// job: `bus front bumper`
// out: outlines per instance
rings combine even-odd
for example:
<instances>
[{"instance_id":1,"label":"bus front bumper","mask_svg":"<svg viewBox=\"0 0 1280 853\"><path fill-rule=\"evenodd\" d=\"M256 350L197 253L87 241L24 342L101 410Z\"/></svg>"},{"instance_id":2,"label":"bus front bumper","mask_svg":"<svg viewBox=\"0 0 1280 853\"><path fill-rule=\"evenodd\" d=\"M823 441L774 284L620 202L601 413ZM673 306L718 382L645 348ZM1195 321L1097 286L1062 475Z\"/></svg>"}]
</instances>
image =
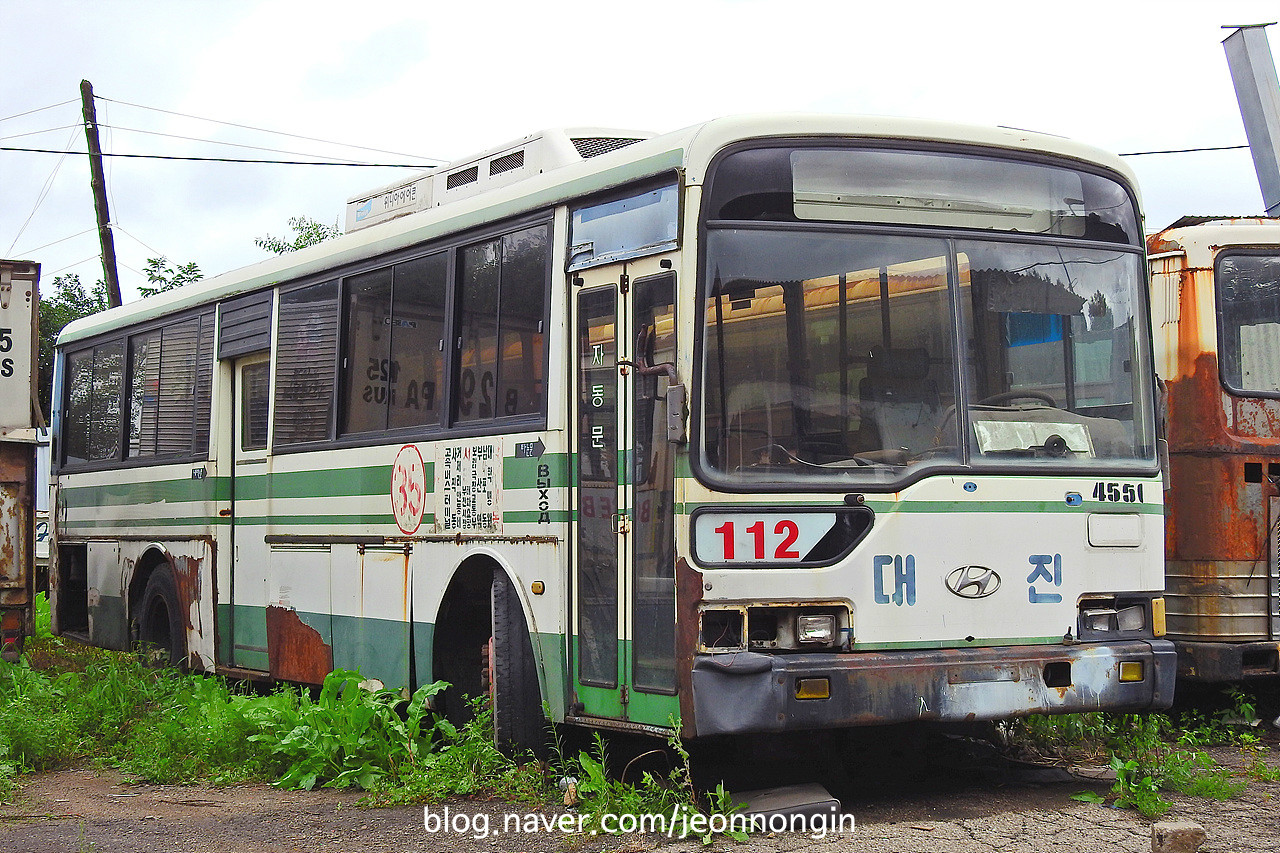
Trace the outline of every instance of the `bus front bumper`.
<instances>
[{"instance_id":1,"label":"bus front bumper","mask_svg":"<svg viewBox=\"0 0 1280 853\"><path fill-rule=\"evenodd\" d=\"M696 734L703 735L836 728L922 720L954 722L990 720L1044 713L1160 710L1171 705L1177 665L1173 644L1165 640L1126 640L1107 644L1033 645L945 650L913 650L779 655L748 652L695 656L692 678ZM1126 680L1121 680L1122 662Z\"/></svg>"}]
</instances>

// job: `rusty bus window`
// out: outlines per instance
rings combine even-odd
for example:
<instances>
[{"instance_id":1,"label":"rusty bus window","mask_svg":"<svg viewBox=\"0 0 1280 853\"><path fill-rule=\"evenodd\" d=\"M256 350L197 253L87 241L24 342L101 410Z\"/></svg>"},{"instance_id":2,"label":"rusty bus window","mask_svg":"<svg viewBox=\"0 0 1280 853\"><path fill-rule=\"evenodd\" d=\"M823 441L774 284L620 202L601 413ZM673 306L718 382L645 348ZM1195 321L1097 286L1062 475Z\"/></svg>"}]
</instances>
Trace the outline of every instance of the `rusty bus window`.
<instances>
[{"instance_id":1,"label":"rusty bus window","mask_svg":"<svg viewBox=\"0 0 1280 853\"><path fill-rule=\"evenodd\" d=\"M1218 259L1215 279L1218 291L1220 324L1220 367L1223 381L1229 389L1251 395L1280 396L1280 324L1275 319L1280 315L1280 255L1255 253L1221 254Z\"/></svg>"}]
</instances>

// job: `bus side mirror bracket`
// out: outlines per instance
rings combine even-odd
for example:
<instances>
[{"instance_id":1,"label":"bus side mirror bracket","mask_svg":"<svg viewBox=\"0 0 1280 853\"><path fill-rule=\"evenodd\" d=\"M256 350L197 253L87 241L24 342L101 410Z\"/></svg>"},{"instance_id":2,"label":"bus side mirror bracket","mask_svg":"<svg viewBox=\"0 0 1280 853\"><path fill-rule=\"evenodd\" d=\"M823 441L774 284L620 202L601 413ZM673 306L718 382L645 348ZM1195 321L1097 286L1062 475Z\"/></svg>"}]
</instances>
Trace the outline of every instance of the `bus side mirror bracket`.
<instances>
[{"instance_id":1,"label":"bus side mirror bracket","mask_svg":"<svg viewBox=\"0 0 1280 853\"><path fill-rule=\"evenodd\" d=\"M685 416L686 392L685 386L681 384L670 384L666 392L666 416L667 438L669 442L676 444L683 444L687 442L687 436Z\"/></svg>"},{"instance_id":2,"label":"bus side mirror bracket","mask_svg":"<svg viewBox=\"0 0 1280 853\"><path fill-rule=\"evenodd\" d=\"M684 444L687 440L687 433L685 425L685 411L687 396L685 386L679 383L675 366L671 361L656 364L652 361L655 335L652 325L644 325L638 333L636 345L636 363L620 361L619 364L629 364L635 368L637 373L642 376L666 376L669 384L665 395L666 411L666 428L668 441L675 444Z\"/></svg>"}]
</instances>

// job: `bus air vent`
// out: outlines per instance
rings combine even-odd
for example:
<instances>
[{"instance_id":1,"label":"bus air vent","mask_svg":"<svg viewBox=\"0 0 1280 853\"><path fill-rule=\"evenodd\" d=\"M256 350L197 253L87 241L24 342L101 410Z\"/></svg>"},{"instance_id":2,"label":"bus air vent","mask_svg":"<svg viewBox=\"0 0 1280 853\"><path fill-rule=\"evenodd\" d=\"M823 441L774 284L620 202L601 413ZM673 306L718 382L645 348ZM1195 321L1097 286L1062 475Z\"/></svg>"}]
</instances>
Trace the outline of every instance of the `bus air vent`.
<instances>
[{"instance_id":1,"label":"bus air vent","mask_svg":"<svg viewBox=\"0 0 1280 853\"><path fill-rule=\"evenodd\" d=\"M587 159L611 152L628 146L642 140L635 138L598 137L580 137L572 139L572 143L582 158Z\"/></svg>"},{"instance_id":2,"label":"bus air vent","mask_svg":"<svg viewBox=\"0 0 1280 853\"><path fill-rule=\"evenodd\" d=\"M446 181L446 190L452 190L468 184L475 183L478 179L478 166L472 166L448 175Z\"/></svg>"},{"instance_id":3,"label":"bus air vent","mask_svg":"<svg viewBox=\"0 0 1280 853\"><path fill-rule=\"evenodd\" d=\"M517 169L522 168L525 163L525 152L523 148L505 155L497 157L490 161L489 166L489 175L492 176Z\"/></svg>"}]
</instances>

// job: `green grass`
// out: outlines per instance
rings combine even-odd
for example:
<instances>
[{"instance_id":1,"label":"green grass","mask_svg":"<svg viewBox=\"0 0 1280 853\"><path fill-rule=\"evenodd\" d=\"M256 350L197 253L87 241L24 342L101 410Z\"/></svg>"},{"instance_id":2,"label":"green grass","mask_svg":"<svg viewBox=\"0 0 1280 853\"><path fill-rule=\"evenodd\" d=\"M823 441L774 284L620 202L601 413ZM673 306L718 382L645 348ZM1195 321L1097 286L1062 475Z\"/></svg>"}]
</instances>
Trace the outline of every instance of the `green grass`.
<instances>
[{"instance_id":1,"label":"green grass","mask_svg":"<svg viewBox=\"0 0 1280 853\"><path fill-rule=\"evenodd\" d=\"M1109 798L1117 807L1134 808L1149 817L1159 816L1171 808L1162 791L1225 801L1246 789L1249 777L1273 781L1280 773L1266 766L1258 739L1230 721L1252 719L1254 710L1245 694L1234 692L1232 709L1211 716L1192 711L1175 717L1161 714L1135 715L1096 713L1024 718L1015 723L1013 742L1024 750L1068 762L1109 764L1116 776ZM1245 761L1243 774L1217 764L1203 747L1227 745L1239 748ZM1088 791L1075 798L1095 803L1109 799Z\"/></svg>"},{"instance_id":2,"label":"green grass","mask_svg":"<svg viewBox=\"0 0 1280 853\"><path fill-rule=\"evenodd\" d=\"M229 784L257 780L287 788L350 787L367 791L361 803L370 807L430 802L450 797L497 796L510 801L550 803L561 799L559 780L578 776L578 805L592 815L675 811L713 813L733 810L724 789L702 796L692 788L688 757L675 739L670 745L679 759L666 778L646 774L630 785L611 779L606 771L605 742L598 737L590 750L567 756L556 739L553 762L513 761L494 747L491 712L481 701L468 724L458 728L430 710L430 699L445 686L443 681L421 687L407 701L396 691L363 689L359 672L342 670L330 674L319 691L283 686L265 695L222 678L149 669L135 656L90 648L50 635L46 605L37 611L37 632L19 663L0 663L0 800L8 800L18 775L83 762L110 766L149 782Z\"/></svg>"}]
</instances>

